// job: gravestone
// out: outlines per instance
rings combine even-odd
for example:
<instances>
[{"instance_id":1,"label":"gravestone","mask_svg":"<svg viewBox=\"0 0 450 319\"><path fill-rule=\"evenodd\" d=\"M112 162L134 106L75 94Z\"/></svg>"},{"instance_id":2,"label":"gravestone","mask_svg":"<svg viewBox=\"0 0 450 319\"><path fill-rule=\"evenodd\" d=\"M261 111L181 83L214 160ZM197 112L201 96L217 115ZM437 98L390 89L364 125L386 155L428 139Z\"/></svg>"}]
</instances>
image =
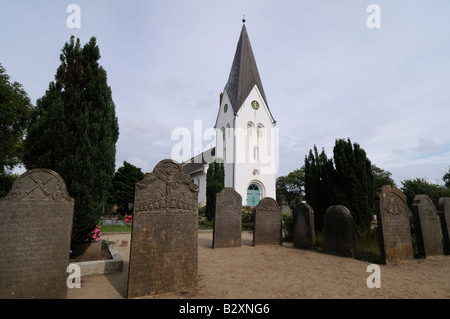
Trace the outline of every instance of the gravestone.
<instances>
[{"instance_id":1,"label":"gravestone","mask_svg":"<svg viewBox=\"0 0 450 319\"><path fill-rule=\"evenodd\" d=\"M353 257L355 250L355 229L353 217L350 212L345 206L339 205L335 205L329 207L326 211L324 217L324 252L330 254L346 257Z\"/></svg>"},{"instance_id":2,"label":"gravestone","mask_svg":"<svg viewBox=\"0 0 450 319\"><path fill-rule=\"evenodd\" d=\"M48 169L34 169L26 172L17 178L7 196L0 199L0 298L35 299L52 299L67 298L67 268L69 264L74 200L67 192L65 183L61 177L53 171Z\"/></svg>"},{"instance_id":3,"label":"gravestone","mask_svg":"<svg viewBox=\"0 0 450 319\"><path fill-rule=\"evenodd\" d=\"M315 238L314 225L314 213L312 207L306 203L302 202L295 207L293 211L293 241L294 247L298 248L302 248L309 249L313 248Z\"/></svg>"},{"instance_id":4,"label":"gravestone","mask_svg":"<svg viewBox=\"0 0 450 319\"><path fill-rule=\"evenodd\" d=\"M416 239L419 257L426 257L436 255L443 255L443 249L440 232L438 218L435 207L430 198L426 195L416 195L413 202L412 209L415 227Z\"/></svg>"},{"instance_id":5,"label":"gravestone","mask_svg":"<svg viewBox=\"0 0 450 319\"><path fill-rule=\"evenodd\" d=\"M282 222L282 217L280 208L275 200L267 197L263 198L255 208L255 223L253 235L253 246L260 245L282 245L282 230L281 226Z\"/></svg>"},{"instance_id":6,"label":"gravestone","mask_svg":"<svg viewBox=\"0 0 450 319\"><path fill-rule=\"evenodd\" d=\"M443 245L444 253L446 254L450 254L450 197L441 197L438 202L438 214L440 221L441 226L441 230L443 237Z\"/></svg>"},{"instance_id":7,"label":"gravestone","mask_svg":"<svg viewBox=\"0 0 450 319\"><path fill-rule=\"evenodd\" d=\"M133 222L132 228L129 265L128 298L172 292L196 290L198 286L198 206L198 187L190 181L189 176L183 173L180 165L169 159L159 161L152 173L146 173L142 181L136 183Z\"/></svg>"},{"instance_id":8,"label":"gravestone","mask_svg":"<svg viewBox=\"0 0 450 319\"><path fill-rule=\"evenodd\" d=\"M408 213L408 209L406 201L406 197L401 190L394 186L390 185L384 185L377 193L375 197L377 212L378 233L381 257L383 262L387 264L405 260L414 259L414 254Z\"/></svg>"},{"instance_id":9,"label":"gravestone","mask_svg":"<svg viewBox=\"0 0 450 319\"><path fill-rule=\"evenodd\" d=\"M213 231L213 248L234 247L241 247L242 227L242 196L232 188L226 187L216 195L216 206Z\"/></svg>"}]
</instances>

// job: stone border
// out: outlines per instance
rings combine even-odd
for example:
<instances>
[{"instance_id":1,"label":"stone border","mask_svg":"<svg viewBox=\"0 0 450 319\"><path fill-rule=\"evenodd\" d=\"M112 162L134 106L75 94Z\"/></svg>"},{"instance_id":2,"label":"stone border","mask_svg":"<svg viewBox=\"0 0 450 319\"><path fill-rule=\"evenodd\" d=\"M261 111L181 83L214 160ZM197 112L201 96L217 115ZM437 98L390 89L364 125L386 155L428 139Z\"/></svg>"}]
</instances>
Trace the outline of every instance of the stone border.
<instances>
[{"instance_id":1,"label":"stone border","mask_svg":"<svg viewBox=\"0 0 450 319\"><path fill-rule=\"evenodd\" d=\"M101 274L105 274L115 272L122 272L123 268L123 260L118 251L115 247L108 246L109 251L113 259L101 260L89 261L69 263L71 264L75 264L79 266L81 270L81 276L85 276Z\"/></svg>"}]
</instances>

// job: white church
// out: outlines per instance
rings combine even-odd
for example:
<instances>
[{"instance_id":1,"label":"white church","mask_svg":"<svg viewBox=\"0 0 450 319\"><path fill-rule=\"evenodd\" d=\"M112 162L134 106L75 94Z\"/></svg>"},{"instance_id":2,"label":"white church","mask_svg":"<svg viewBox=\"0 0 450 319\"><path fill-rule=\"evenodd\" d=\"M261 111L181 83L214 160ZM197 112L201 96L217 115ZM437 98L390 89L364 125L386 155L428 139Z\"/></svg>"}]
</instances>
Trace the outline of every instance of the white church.
<instances>
[{"instance_id":1,"label":"white church","mask_svg":"<svg viewBox=\"0 0 450 319\"><path fill-rule=\"evenodd\" d=\"M228 80L223 91L220 95L220 105L215 125L216 137L215 147L192 158L182 164L183 169L199 187L198 199L200 204L206 202L206 175L209 163L215 158L223 160L225 171L225 187L232 187L241 195L243 205L256 206L263 197L270 197L276 200L275 176L278 166L278 132L275 126L276 122L271 113L267 101L251 46L244 20Z\"/></svg>"}]
</instances>

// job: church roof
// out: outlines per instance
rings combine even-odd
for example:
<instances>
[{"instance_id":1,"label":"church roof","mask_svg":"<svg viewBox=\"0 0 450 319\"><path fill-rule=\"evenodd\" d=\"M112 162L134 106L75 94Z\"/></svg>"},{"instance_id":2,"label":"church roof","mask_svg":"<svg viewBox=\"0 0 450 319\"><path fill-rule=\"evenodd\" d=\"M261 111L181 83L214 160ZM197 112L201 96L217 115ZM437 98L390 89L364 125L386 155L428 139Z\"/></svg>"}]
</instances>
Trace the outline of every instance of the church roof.
<instances>
[{"instance_id":1,"label":"church roof","mask_svg":"<svg viewBox=\"0 0 450 319\"><path fill-rule=\"evenodd\" d=\"M203 168L205 164L209 164L205 159L205 154L211 155L214 156L215 154L215 147L213 147L213 148L206 151L191 158L185 162L181 163L181 167L182 167L184 173L192 176L192 175L203 171Z\"/></svg>"},{"instance_id":2,"label":"church roof","mask_svg":"<svg viewBox=\"0 0 450 319\"><path fill-rule=\"evenodd\" d=\"M250 42L246 27L244 22L241 31L228 81L225 88L235 113L237 112L250 92L256 84L263 98L266 105L268 105L258 70Z\"/></svg>"}]
</instances>

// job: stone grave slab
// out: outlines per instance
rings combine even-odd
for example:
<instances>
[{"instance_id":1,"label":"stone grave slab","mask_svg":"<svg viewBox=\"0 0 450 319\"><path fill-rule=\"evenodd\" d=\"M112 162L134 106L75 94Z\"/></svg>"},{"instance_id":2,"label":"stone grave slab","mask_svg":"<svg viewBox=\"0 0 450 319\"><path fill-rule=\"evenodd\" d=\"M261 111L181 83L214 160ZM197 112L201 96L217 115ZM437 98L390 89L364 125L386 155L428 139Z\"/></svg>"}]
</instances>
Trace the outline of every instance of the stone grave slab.
<instances>
[{"instance_id":1,"label":"stone grave slab","mask_svg":"<svg viewBox=\"0 0 450 319\"><path fill-rule=\"evenodd\" d=\"M253 235L253 246L262 245L282 245L282 228L281 230L282 217L280 208L275 200L272 198L265 197L267 198L263 198L255 208L255 223Z\"/></svg>"},{"instance_id":2,"label":"stone grave slab","mask_svg":"<svg viewBox=\"0 0 450 319\"><path fill-rule=\"evenodd\" d=\"M133 225L132 227L129 266L128 298L134 298L149 295L183 291L190 291L198 289L198 206L197 200L198 188L182 170L180 165L173 160L167 159L159 162L155 167L152 173L146 173L142 181L136 184Z\"/></svg>"},{"instance_id":3,"label":"stone grave slab","mask_svg":"<svg viewBox=\"0 0 450 319\"><path fill-rule=\"evenodd\" d=\"M450 254L450 197L440 197L438 203L437 212L439 217L443 239L443 245L444 253L446 254Z\"/></svg>"},{"instance_id":4,"label":"stone grave slab","mask_svg":"<svg viewBox=\"0 0 450 319\"><path fill-rule=\"evenodd\" d=\"M332 205L326 211L324 217L324 252L330 254L346 257L353 257L355 250L355 229L353 217L348 209L342 205Z\"/></svg>"},{"instance_id":5,"label":"stone grave slab","mask_svg":"<svg viewBox=\"0 0 450 319\"><path fill-rule=\"evenodd\" d=\"M216 207L214 220L213 237L213 248L236 247L241 247L242 225L242 196L232 188L226 187L216 195Z\"/></svg>"},{"instance_id":6,"label":"stone grave slab","mask_svg":"<svg viewBox=\"0 0 450 319\"><path fill-rule=\"evenodd\" d=\"M419 257L426 257L436 255L443 255L443 248L441 238L438 218L434 204L427 195L416 195L414 199L412 207L411 207L414 219L416 239Z\"/></svg>"},{"instance_id":7,"label":"stone grave slab","mask_svg":"<svg viewBox=\"0 0 450 319\"><path fill-rule=\"evenodd\" d=\"M314 225L314 215L313 208L305 202L301 202L295 207L293 211L293 241L294 247L299 248L310 249L314 247L315 236Z\"/></svg>"},{"instance_id":8,"label":"stone grave slab","mask_svg":"<svg viewBox=\"0 0 450 319\"><path fill-rule=\"evenodd\" d=\"M54 299L67 298L67 268L69 264L74 203L74 199L69 196L64 180L54 171L47 169L32 169L18 177L8 195L0 200L0 298L35 299Z\"/></svg>"},{"instance_id":9,"label":"stone grave slab","mask_svg":"<svg viewBox=\"0 0 450 319\"><path fill-rule=\"evenodd\" d=\"M408 213L408 209L405 196L402 191L395 186L389 185L384 185L377 193L375 199L377 210L378 235L379 239L381 257L383 262L387 264L394 263L404 260L414 259L414 254Z\"/></svg>"}]
</instances>

